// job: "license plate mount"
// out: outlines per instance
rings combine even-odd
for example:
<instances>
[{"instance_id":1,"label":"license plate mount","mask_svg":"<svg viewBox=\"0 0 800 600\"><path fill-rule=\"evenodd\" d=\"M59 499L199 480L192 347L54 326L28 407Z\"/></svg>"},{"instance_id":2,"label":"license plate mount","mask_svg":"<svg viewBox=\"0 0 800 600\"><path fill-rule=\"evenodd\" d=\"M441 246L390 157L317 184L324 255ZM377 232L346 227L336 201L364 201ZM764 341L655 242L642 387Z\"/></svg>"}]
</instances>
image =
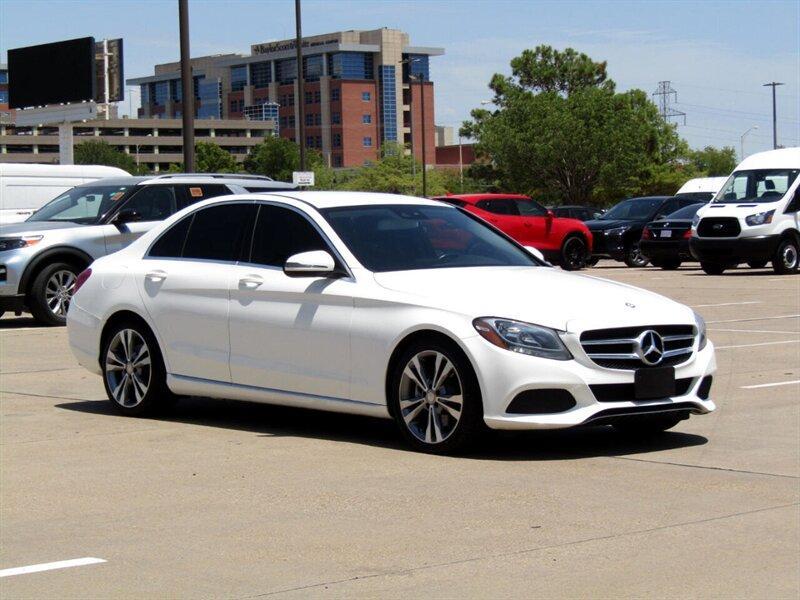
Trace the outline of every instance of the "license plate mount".
<instances>
[{"instance_id":1,"label":"license plate mount","mask_svg":"<svg viewBox=\"0 0 800 600\"><path fill-rule=\"evenodd\" d=\"M660 237L663 238L668 238L672 237L672 231L670 230L662 230L660 233Z\"/></svg>"},{"instance_id":2,"label":"license plate mount","mask_svg":"<svg viewBox=\"0 0 800 600\"><path fill-rule=\"evenodd\" d=\"M675 395L676 391L675 368L671 366L664 367L656 367L644 369L637 369L634 374L634 391L635 399L640 400L648 400L669 398Z\"/></svg>"}]
</instances>

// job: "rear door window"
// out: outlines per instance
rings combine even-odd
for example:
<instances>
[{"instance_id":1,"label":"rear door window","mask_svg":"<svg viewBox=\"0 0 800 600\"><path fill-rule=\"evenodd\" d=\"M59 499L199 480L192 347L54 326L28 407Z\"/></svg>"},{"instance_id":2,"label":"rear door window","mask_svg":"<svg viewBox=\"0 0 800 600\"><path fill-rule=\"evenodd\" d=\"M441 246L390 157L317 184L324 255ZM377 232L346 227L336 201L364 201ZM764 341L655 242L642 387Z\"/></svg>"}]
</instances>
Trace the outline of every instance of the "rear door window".
<instances>
[{"instance_id":1,"label":"rear door window","mask_svg":"<svg viewBox=\"0 0 800 600\"><path fill-rule=\"evenodd\" d=\"M482 200L477 203L477 207L491 213L501 215L512 215L516 216L519 215L516 203L513 199L500 199L496 200Z\"/></svg>"},{"instance_id":2,"label":"rear door window","mask_svg":"<svg viewBox=\"0 0 800 600\"><path fill-rule=\"evenodd\" d=\"M536 202L532 200L526 200L520 199L514 201L518 209L518 211L521 216L532 217L542 217L547 215L547 209Z\"/></svg>"},{"instance_id":3,"label":"rear door window","mask_svg":"<svg viewBox=\"0 0 800 600\"><path fill-rule=\"evenodd\" d=\"M132 210L138 213L141 221L162 221L176 212L176 205L175 188L171 185L145 185L123 204L122 208L126 210Z\"/></svg>"},{"instance_id":4,"label":"rear door window","mask_svg":"<svg viewBox=\"0 0 800 600\"><path fill-rule=\"evenodd\" d=\"M174 225L161 235L161 236L152 246L149 253L149 257L166 258L181 258L187 234L191 225L194 215L189 215Z\"/></svg>"},{"instance_id":5,"label":"rear door window","mask_svg":"<svg viewBox=\"0 0 800 600\"><path fill-rule=\"evenodd\" d=\"M254 204L246 203L226 203L198 210L194 215L182 253L183 258L199 260L212 260L233 262L239 259L243 246L249 245L249 239L256 208Z\"/></svg>"},{"instance_id":6,"label":"rear door window","mask_svg":"<svg viewBox=\"0 0 800 600\"><path fill-rule=\"evenodd\" d=\"M200 201L220 196L227 195L232 193L227 186L220 184L197 184L195 185L189 185L179 186L182 188L179 200L179 209L184 208Z\"/></svg>"}]
</instances>

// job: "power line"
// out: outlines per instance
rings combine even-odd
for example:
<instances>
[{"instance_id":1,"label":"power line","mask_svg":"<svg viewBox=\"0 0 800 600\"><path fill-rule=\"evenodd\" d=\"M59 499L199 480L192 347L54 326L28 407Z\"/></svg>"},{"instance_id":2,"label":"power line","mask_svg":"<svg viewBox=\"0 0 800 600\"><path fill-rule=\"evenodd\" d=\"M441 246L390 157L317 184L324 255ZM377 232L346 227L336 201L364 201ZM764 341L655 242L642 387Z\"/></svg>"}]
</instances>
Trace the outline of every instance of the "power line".
<instances>
[{"instance_id":1,"label":"power line","mask_svg":"<svg viewBox=\"0 0 800 600\"><path fill-rule=\"evenodd\" d=\"M659 110L661 115L665 122L669 122L669 119L675 117L682 118L684 126L686 123L686 113L675 109L671 107L672 101L677 102L677 91L671 87L671 81L660 81L656 90L652 95L659 97Z\"/></svg>"},{"instance_id":2,"label":"power line","mask_svg":"<svg viewBox=\"0 0 800 600\"><path fill-rule=\"evenodd\" d=\"M683 102L678 103L678 104L696 109L703 109L710 112L720 113L721 116L732 118L739 118L734 115L742 115L749 117L754 117L766 119L770 119L770 115L763 113L759 113L714 107L711 106L694 104ZM794 123L799 123L800 121L786 117L778 117L778 121L784 121ZM721 113L736 113L733 115L725 115Z\"/></svg>"}]
</instances>

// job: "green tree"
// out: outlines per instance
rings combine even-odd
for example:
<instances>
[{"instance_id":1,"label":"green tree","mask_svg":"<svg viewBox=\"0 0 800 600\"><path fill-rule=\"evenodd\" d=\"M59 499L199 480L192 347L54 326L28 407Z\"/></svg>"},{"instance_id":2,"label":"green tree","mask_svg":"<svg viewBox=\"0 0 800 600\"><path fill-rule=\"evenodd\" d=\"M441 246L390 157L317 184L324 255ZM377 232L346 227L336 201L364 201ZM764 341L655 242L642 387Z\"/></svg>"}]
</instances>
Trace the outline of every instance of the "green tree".
<instances>
[{"instance_id":1,"label":"green tree","mask_svg":"<svg viewBox=\"0 0 800 600\"><path fill-rule=\"evenodd\" d=\"M211 142L198 142L195 147L195 159L196 171L202 173L235 173L241 170L234 156L216 144Z\"/></svg>"},{"instance_id":2,"label":"green tree","mask_svg":"<svg viewBox=\"0 0 800 600\"><path fill-rule=\"evenodd\" d=\"M76 144L74 148L74 160L75 164L89 165L103 165L121 168L131 174L139 174L147 170L137 165L135 159L130 155L116 149L104 141L98 140L91 140Z\"/></svg>"},{"instance_id":3,"label":"green tree","mask_svg":"<svg viewBox=\"0 0 800 600\"><path fill-rule=\"evenodd\" d=\"M616 94L614 83L606 77L605 63L597 63L569 48L561 54L546 47L541 47L512 61L514 76L506 78L496 74L489 86L495 91L497 111L479 109L472 111L472 121L465 122L461 134L475 138L487 181L509 190L535 194L546 202L591 203L602 204L637 192L650 183L664 165L678 166L688 150L673 126L665 123L645 92L638 89Z\"/></svg>"},{"instance_id":4,"label":"green tree","mask_svg":"<svg viewBox=\"0 0 800 600\"><path fill-rule=\"evenodd\" d=\"M263 141L251 149L244 161L244 167L246 171L252 174L264 175L280 181L291 181L293 171L298 171L300 166L299 147L296 143L289 139L271 136L266 136ZM306 151L306 169L315 171L315 189L333 189L336 184L333 172L325 163L321 154L315 150Z\"/></svg>"},{"instance_id":5,"label":"green tree","mask_svg":"<svg viewBox=\"0 0 800 600\"><path fill-rule=\"evenodd\" d=\"M737 163L735 148L727 146L722 148L716 148L711 146L707 146L701 150L692 151L690 155L690 159L696 169L704 173L708 176L727 176L733 171Z\"/></svg>"}]
</instances>

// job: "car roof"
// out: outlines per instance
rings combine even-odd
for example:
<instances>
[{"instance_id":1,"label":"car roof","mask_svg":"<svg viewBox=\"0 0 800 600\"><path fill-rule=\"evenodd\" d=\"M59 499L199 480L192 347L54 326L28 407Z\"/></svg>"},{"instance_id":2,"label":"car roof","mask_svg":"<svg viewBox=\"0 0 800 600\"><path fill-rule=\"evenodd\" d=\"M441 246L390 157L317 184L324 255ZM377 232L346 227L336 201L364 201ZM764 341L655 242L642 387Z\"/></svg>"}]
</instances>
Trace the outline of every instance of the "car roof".
<instances>
[{"instance_id":1,"label":"car roof","mask_svg":"<svg viewBox=\"0 0 800 600\"><path fill-rule=\"evenodd\" d=\"M435 200L418 197L386 193L335 191L288 191L286 192L269 192L261 193L257 192L249 195L255 198L271 199L288 198L301 202L321 210L329 208L376 205L414 205L443 206L441 202Z\"/></svg>"},{"instance_id":2,"label":"car roof","mask_svg":"<svg viewBox=\"0 0 800 600\"><path fill-rule=\"evenodd\" d=\"M800 168L800 147L793 147L756 153L751 155L746 158L736 167L735 171L745 170L762 169L783 168L796 169Z\"/></svg>"},{"instance_id":3,"label":"car roof","mask_svg":"<svg viewBox=\"0 0 800 600\"><path fill-rule=\"evenodd\" d=\"M272 180L268 177L231 174L201 174L175 174L146 176L109 177L86 183L82 186L103 185L120 186L169 184L173 183L192 184L212 184L229 183L251 188L256 187L263 187L268 190L284 189L289 190L298 189L294 184Z\"/></svg>"}]
</instances>

